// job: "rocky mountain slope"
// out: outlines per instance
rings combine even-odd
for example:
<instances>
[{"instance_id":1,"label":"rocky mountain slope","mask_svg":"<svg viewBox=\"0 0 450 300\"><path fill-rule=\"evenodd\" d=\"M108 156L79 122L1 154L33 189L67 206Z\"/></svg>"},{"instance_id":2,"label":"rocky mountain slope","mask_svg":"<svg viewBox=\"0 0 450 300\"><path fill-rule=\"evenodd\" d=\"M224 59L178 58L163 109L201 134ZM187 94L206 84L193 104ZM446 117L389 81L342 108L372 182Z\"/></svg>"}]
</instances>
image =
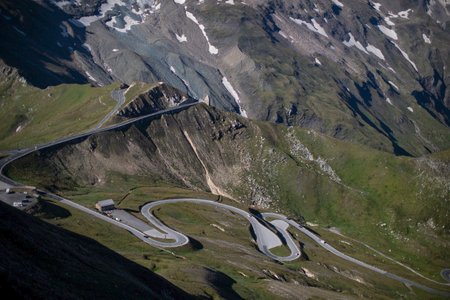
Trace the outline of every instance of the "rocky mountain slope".
<instances>
[{"instance_id":1,"label":"rocky mountain slope","mask_svg":"<svg viewBox=\"0 0 450 300\"><path fill-rule=\"evenodd\" d=\"M120 122L140 115L154 112L194 101L191 97L163 83L146 83L136 82L128 86L115 83L101 87L94 87L87 84L63 84L42 89L33 86L26 82L25 78L19 75L18 70L10 67L0 60L0 120L0 152L32 146L77 133L84 132L102 124L105 126L116 122ZM123 104L118 99L117 95L123 95Z\"/></svg>"},{"instance_id":2,"label":"rocky mountain slope","mask_svg":"<svg viewBox=\"0 0 450 300\"><path fill-rule=\"evenodd\" d=\"M88 138L33 154L16 162L7 169L8 174L23 181L55 191L76 195L86 189L95 194L99 190L115 190L119 185L124 192L140 186L160 186L212 192L245 204L282 209L296 217L304 216L306 220L346 229L355 236L372 241L376 240L408 258L408 264L417 264L425 268L440 270L448 260L449 210L449 167L448 152L439 156L416 159L396 157L390 154L339 141L308 130L256 122L200 104L183 111L151 120L145 120L113 130L96 134Z\"/></svg>"},{"instance_id":3,"label":"rocky mountain slope","mask_svg":"<svg viewBox=\"0 0 450 300\"><path fill-rule=\"evenodd\" d=\"M169 1L147 0L126 0L28 1L3 1L1 6L2 40L6 43L0 54L8 64L16 66L28 81L42 87L60 82L91 82L97 86L120 80L129 84L137 80L145 82L163 81L200 100L206 100L215 106L257 119L312 128L338 138L362 143L378 149L404 155L417 155L447 149L450 145L449 79L448 70L450 36L448 32L449 4L444 1L359 1L355 0L285 1L255 0L251 1L183 0Z\"/></svg>"},{"instance_id":4,"label":"rocky mountain slope","mask_svg":"<svg viewBox=\"0 0 450 300\"><path fill-rule=\"evenodd\" d=\"M0 258L0 275L1 279L0 288L2 293L12 299L79 299L95 297L99 298L122 299L132 296L137 299L147 299L151 298L166 299L192 298L191 296L154 273L143 267L127 259L93 240L47 223L0 202L0 236L2 240L0 247L2 254ZM53 207L53 214L46 217L57 217L64 218L71 214L61 208Z\"/></svg>"},{"instance_id":5,"label":"rocky mountain slope","mask_svg":"<svg viewBox=\"0 0 450 300\"><path fill-rule=\"evenodd\" d=\"M130 101L118 111L114 119L115 122L140 116L153 113L159 111L180 105L181 104L196 101L187 95L182 93L174 88L163 83L150 86L148 89L142 90L135 96L130 96ZM133 83L127 90L133 89L136 83Z\"/></svg>"}]
</instances>

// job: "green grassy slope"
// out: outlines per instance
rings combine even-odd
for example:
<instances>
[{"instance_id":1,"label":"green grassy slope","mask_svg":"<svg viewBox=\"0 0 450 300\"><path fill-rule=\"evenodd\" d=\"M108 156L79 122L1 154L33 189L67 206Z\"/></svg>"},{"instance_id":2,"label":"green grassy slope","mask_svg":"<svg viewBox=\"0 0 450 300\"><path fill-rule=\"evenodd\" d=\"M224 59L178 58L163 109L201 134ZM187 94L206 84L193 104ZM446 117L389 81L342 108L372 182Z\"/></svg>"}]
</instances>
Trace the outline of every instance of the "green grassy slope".
<instances>
[{"instance_id":1,"label":"green grassy slope","mask_svg":"<svg viewBox=\"0 0 450 300\"><path fill-rule=\"evenodd\" d=\"M188 182L192 176L202 176L201 166L185 170L185 164L191 166L198 164L192 151L185 151L183 159L170 149L185 149L186 140L182 132L187 132L195 144L200 157L204 159L216 184L232 182L221 187L247 205L260 199L271 200L272 209L276 208L293 217L303 216L307 221L320 224L318 230L324 231L327 227L336 227L344 233L366 243L435 280L442 281L439 277L440 270L446 267L449 260L449 224L447 216L449 212L448 152L415 159L395 156L366 147L341 141L304 129L245 120L230 113L223 113L202 104L169 116L141 123L138 127L128 127L119 132L112 132L93 137L75 146L68 146L45 153L35 154L15 163L8 171L11 176L32 184L58 191L91 208L97 200L112 198L119 202L130 198L134 205L123 207L134 210L148 200L162 198L180 188L186 188L184 180L176 180L179 174L189 174L183 179ZM373 260L371 252L355 250L356 256L395 273L431 286L436 286L393 263L380 259ZM327 172L327 163L341 182L334 181ZM144 192L140 187L156 188L167 193ZM300 144L310 152L312 160L303 155ZM240 129L233 129L228 124L242 121ZM125 141L135 141L132 148L122 147ZM198 186L194 180L190 189L205 189L204 185ZM110 143L119 137L124 141L121 145ZM174 158L177 173L168 164ZM99 145L93 153L89 148L92 143ZM133 169L137 157L141 168ZM85 179L88 175L103 181ZM150 152L134 151L140 147ZM165 159L166 164L160 164L159 158ZM152 140L142 136L144 131ZM178 191L176 196L183 196L183 192ZM108 164L108 160L114 160L114 165Z\"/></svg>"},{"instance_id":2,"label":"green grassy slope","mask_svg":"<svg viewBox=\"0 0 450 300\"><path fill-rule=\"evenodd\" d=\"M194 295L212 297L256 299L276 299L297 297L294 295L306 295L328 299L352 299L352 297L371 299L385 299L400 298L417 299L430 298L429 294L416 289L410 290L402 284L354 265L329 254L320 247L301 234L292 231L295 238L303 247L303 258L298 261L280 264L270 260L257 251L256 247L252 241L247 222L240 217L225 211L211 207L187 204L161 206L154 210L155 215L168 225L188 235L192 242L190 246L171 249L172 254L147 246L124 231L58 203L45 204L37 216L51 223L92 238L143 266L154 271ZM138 212L142 203L156 199L180 197L196 197L214 200L218 198L210 194L171 187L158 187L142 186L122 194L115 191L97 191L96 198L112 197L118 201L120 208L125 209L136 216L142 218ZM335 235L321 228L313 228L331 244L342 251L365 261L406 277L412 276L400 268L349 239ZM85 192L73 196L76 201L92 207L94 200L92 194ZM65 215L50 213L58 208L69 211L71 215ZM247 209L247 206L222 198L225 203ZM225 230L223 232L210 224L218 225ZM283 249L274 249L274 251L284 253ZM275 273L280 279L274 279Z\"/></svg>"},{"instance_id":3,"label":"green grassy slope","mask_svg":"<svg viewBox=\"0 0 450 300\"><path fill-rule=\"evenodd\" d=\"M119 87L118 83L102 87L93 87L89 85L64 84L43 89L39 89L21 82L16 77L0 80L0 125L0 151L27 147L86 131L96 126L115 106L116 102L111 96L111 92ZM136 83L125 95L126 101L122 108L137 96L151 88L155 84ZM112 124L112 119L107 124Z\"/></svg>"},{"instance_id":4,"label":"green grassy slope","mask_svg":"<svg viewBox=\"0 0 450 300\"><path fill-rule=\"evenodd\" d=\"M0 150L12 149L30 146L87 130L95 126L114 106L116 102L110 95L112 90L118 87L118 84L100 88L94 88L89 85L61 85L47 88L43 90L14 81L3 81L0 85L0 117L2 121L0 125Z\"/></svg>"},{"instance_id":5,"label":"green grassy slope","mask_svg":"<svg viewBox=\"0 0 450 300\"><path fill-rule=\"evenodd\" d=\"M322 182L299 182L297 187L288 188L282 206L303 215L309 222L318 223L323 227L337 227L382 251L413 267L429 277L442 282L439 273L448 263L449 233L450 223L448 218L450 207L450 185L448 181L450 174L448 151L425 157L414 159L403 157L398 157L359 146L340 142L321 135L299 132L299 137L315 155L324 157L342 181L342 185L331 188L324 186Z\"/></svg>"}]
</instances>

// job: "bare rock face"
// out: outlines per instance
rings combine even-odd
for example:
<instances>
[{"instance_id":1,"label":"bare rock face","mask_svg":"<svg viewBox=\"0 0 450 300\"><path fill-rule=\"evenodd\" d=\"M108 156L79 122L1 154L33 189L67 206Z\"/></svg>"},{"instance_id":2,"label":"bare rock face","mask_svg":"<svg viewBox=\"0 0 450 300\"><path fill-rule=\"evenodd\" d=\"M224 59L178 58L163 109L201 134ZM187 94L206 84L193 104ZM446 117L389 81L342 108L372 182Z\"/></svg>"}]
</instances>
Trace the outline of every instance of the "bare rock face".
<instances>
[{"instance_id":1,"label":"bare rock face","mask_svg":"<svg viewBox=\"0 0 450 300\"><path fill-rule=\"evenodd\" d=\"M47 161L53 169L64 170L71 173L76 169L78 174L74 180L80 184L101 185L105 183L108 174L112 172L134 176L142 176L149 177L153 181L163 181L197 190L209 190L216 193L229 196L241 182L235 180L245 171L241 165L249 138L248 134L244 134L248 123L243 120L235 118L229 118L204 104L174 115L163 115L154 120L142 121L131 126L89 137L84 142L63 148ZM126 139L122 140L121 135L126 135ZM63 161L57 158L64 156Z\"/></svg>"},{"instance_id":2,"label":"bare rock face","mask_svg":"<svg viewBox=\"0 0 450 300\"><path fill-rule=\"evenodd\" d=\"M393 216L389 222L393 229L404 223L406 214L409 219L408 224L422 224L424 220L433 219L435 235L446 235L450 226L448 199L448 152L439 156L422 159L400 158L364 147L336 140L312 131L249 120L233 113L225 112L204 104L199 104L186 109L149 118L40 151L15 162L6 169L7 174L19 171L35 181L33 185L57 191L75 190L79 187L93 189L121 185L126 190L142 183L149 186L181 187L186 189L209 192L263 208L278 208L290 210L297 215L323 215L324 221L333 216L352 225L367 216L368 207L380 208L380 214L392 213L401 202L407 212ZM375 213L370 224L377 224ZM371 183L372 178L377 178L376 184ZM408 226L404 226L406 234L410 230ZM383 192L386 197L378 197Z\"/></svg>"},{"instance_id":3,"label":"bare rock face","mask_svg":"<svg viewBox=\"0 0 450 300\"><path fill-rule=\"evenodd\" d=\"M139 95L117 113L117 119L130 118L152 113L169 108L177 106L182 103L189 100L194 101L193 99L184 94L172 87L162 83Z\"/></svg>"},{"instance_id":4,"label":"bare rock face","mask_svg":"<svg viewBox=\"0 0 450 300\"><path fill-rule=\"evenodd\" d=\"M130 84L135 81L150 82L164 81L196 100L208 99L213 106L256 119L311 128L337 138L359 143L400 155L416 156L450 147L448 74L450 37L448 30L450 16L448 3L444 1L359 1L355 0L281 1L260 0L254 1L193 1L126 0L27 1L6 1L0 7L6 18L0 18L3 40L8 47L2 47L0 54L7 64L16 67L29 83L43 87L61 82L90 82L96 86L118 81ZM35 12L32 16L25 7L25 3ZM38 39L33 28L40 28Z\"/></svg>"},{"instance_id":5,"label":"bare rock face","mask_svg":"<svg viewBox=\"0 0 450 300\"><path fill-rule=\"evenodd\" d=\"M106 0L79 0L75 1L51 1L66 13L76 18L80 18L84 16L89 16L93 15L98 14L100 9L101 5L107 2Z\"/></svg>"}]
</instances>

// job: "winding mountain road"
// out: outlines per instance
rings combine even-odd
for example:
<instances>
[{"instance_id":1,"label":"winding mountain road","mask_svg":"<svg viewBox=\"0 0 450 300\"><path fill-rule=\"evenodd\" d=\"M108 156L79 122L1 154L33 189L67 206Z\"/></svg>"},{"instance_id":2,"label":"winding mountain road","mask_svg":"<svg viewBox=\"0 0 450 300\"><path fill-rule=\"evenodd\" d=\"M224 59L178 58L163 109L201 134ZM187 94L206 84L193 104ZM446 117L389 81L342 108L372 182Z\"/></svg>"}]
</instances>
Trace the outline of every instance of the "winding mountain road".
<instances>
[{"instance_id":1,"label":"winding mountain road","mask_svg":"<svg viewBox=\"0 0 450 300\"><path fill-rule=\"evenodd\" d=\"M450 296L450 293L434 289L407 279L388 272L379 268L375 267L345 254L341 252L327 243L322 239L304 227L292 220L283 215L279 214L271 213L264 213L261 215L265 218L269 217L283 220L313 240L319 245L331 253L345 260L375 272L396 280L401 282L408 286L413 286L431 293L438 294L444 296Z\"/></svg>"},{"instance_id":2,"label":"winding mountain road","mask_svg":"<svg viewBox=\"0 0 450 300\"><path fill-rule=\"evenodd\" d=\"M22 149L14 154L0 160L0 181L12 186L19 185L20 184L7 177L3 173L5 167L12 162L16 160L34 152L73 141L79 139L88 137L94 134L108 131L124 127L135 122L153 117L156 117L164 114L168 114L176 112L181 111L191 106L199 104L197 102L193 102L191 103L181 104L175 107L170 108L166 109L139 117L135 118L116 124L101 128L96 127L86 132L59 139L30 148Z\"/></svg>"},{"instance_id":3,"label":"winding mountain road","mask_svg":"<svg viewBox=\"0 0 450 300\"><path fill-rule=\"evenodd\" d=\"M301 256L300 250L295 242L287 231L287 224L298 230L310 238L332 254L360 266L403 283L408 286L414 286L425 291L447 297L450 297L450 293L444 291L431 288L396 275L358 260L343 253L331 246L318 236L299 224L283 215L272 213L262 213L261 218L235 207L228 205L208 200L187 198L188 199L178 199L162 200L149 203L142 207L141 212L153 226L164 233L167 240L173 240L169 242L153 239L147 234L135 228L113 219L74 202L54 194L43 191L39 191L46 196L114 225L124 229L128 231L144 242L152 246L160 249L178 247L186 244L190 241L187 236L172 229L165 225L150 212L154 207L165 204L172 204L184 202L193 203L203 205L210 205L229 210L247 219L250 223L255 233L259 250L268 257L278 261L293 261ZM3 174L5 166L16 160L34 152L80 139L85 138L93 134L103 132L120 128L141 120L183 110L198 103L198 102L182 104L181 105L154 113L139 117L117 124L102 128L98 125L93 129L83 133L60 139L30 148L13 151L9 157L0 160L0 181L8 185L16 186L21 185ZM275 255L270 252L267 230L276 231L291 251L290 255L282 257ZM263 223L265 218L275 219L271 223L270 229ZM443 276L445 277L449 276L447 270Z\"/></svg>"},{"instance_id":4,"label":"winding mountain road","mask_svg":"<svg viewBox=\"0 0 450 300\"><path fill-rule=\"evenodd\" d=\"M228 205L208 200L188 198L177 198L179 199L162 200L149 203L142 207L141 212L153 226L167 234L168 238L175 239L175 242L168 244L169 247L175 247L187 244L189 240L186 236L168 227L158 220L151 212L152 209L163 204L188 203L213 206L231 211L247 219L250 223L256 236L256 240L259 250L267 256L278 261L291 261L297 259L301 256L301 252L297 245L293 240L289 233L285 230L279 230L279 232L282 236L286 244L292 253L287 256L278 256L271 253L269 248L270 242L265 227L254 215L233 206Z\"/></svg>"}]
</instances>

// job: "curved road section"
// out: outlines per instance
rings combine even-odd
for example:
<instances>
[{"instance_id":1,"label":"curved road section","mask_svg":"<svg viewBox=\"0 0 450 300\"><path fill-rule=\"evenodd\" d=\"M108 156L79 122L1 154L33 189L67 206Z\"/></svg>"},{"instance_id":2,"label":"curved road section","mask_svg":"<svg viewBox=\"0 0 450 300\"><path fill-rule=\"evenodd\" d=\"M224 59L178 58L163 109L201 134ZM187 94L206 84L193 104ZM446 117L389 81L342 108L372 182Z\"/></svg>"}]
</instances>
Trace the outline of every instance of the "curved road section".
<instances>
[{"instance_id":1,"label":"curved road section","mask_svg":"<svg viewBox=\"0 0 450 300\"><path fill-rule=\"evenodd\" d=\"M155 207L165 204L190 203L213 206L231 211L247 219L251 225L256 236L256 241L259 249L262 253L271 258L278 261L291 261L297 259L302 255L300 250L286 229L279 230L277 226L277 230L284 240L291 252L290 256L279 256L275 255L270 252L270 247L273 243L270 239L274 237L269 233L273 233L265 226L253 215L241 209L228 205L208 200L188 198L179 198L181 199L162 200L149 203L142 207L141 212L153 226L154 226L159 230L164 232L169 239L174 239L175 241L166 245L166 247L175 247L187 244L189 240L187 236L172 229L160 222L151 212Z\"/></svg>"},{"instance_id":2,"label":"curved road section","mask_svg":"<svg viewBox=\"0 0 450 300\"><path fill-rule=\"evenodd\" d=\"M259 222L257 217L236 207L208 200L187 198L185 199L180 199L162 200L149 203L142 207L141 212L148 220L148 221L158 229L166 233L168 237L177 241L167 245L171 247L177 244L183 245L188 242L188 238L184 235L168 227L160 222L151 212L152 209L163 204L172 204L184 202L198 204L215 206L229 210L246 218L250 223L255 233L259 250L267 256L275 260L282 261L293 261L302 254L290 235L287 231L289 225L303 233L329 252L345 260L385 276L403 283L407 286L413 286L431 293L447 297L450 296L449 292L434 289L388 272L377 267L368 264L345 254L334 248L321 238L296 222L283 215L274 213L261 213L262 220L269 218L274 219L270 222L283 237L291 252L290 256L282 257L272 254L268 248L268 244L267 237L264 231L265 226ZM450 270L443 270L443 277L450 275Z\"/></svg>"},{"instance_id":3,"label":"curved road section","mask_svg":"<svg viewBox=\"0 0 450 300\"><path fill-rule=\"evenodd\" d=\"M343 259L375 272L396 280L401 282L408 286L413 286L426 291L432 293L448 297L450 296L450 293L434 289L423 285L402 277L396 275L358 260L341 252L330 245L325 241L304 227L292 220L283 215L272 213L262 213L263 217L267 217L281 219L285 221L290 225L304 234L313 240L326 250L339 257Z\"/></svg>"},{"instance_id":4,"label":"curved road section","mask_svg":"<svg viewBox=\"0 0 450 300\"><path fill-rule=\"evenodd\" d=\"M187 202L218 207L229 210L240 215L249 221L255 233L259 250L270 258L279 261L291 261L300 257L301 253L297 245L287 231L289 225L306 235L326 250L339 257L365 268L401 282L408 286L414 286L425 291L446 297L450 297L450 293L434 289L401 277L353 258L341 252L329 245L322 239L299 224L283 215L272 213L261 213L262 220L255 216L238 208L209 200L195 199L176 199L156 201L145 205L142 209L142 214L158 229L164 233L153 236L159 240L151 238L149 234L99 213L69 200L48 192L39 191L44 195L79 210L126 230L134 235L144 242L154 247L161 249L181 246L190 242L187 236L172 229L160 222L150 211L157 205ZM7 185L21 185L3 174L4 167L10 163L33 152L89 136L93 134L122 127L140 120L169 113L180 111L198 103L194 102L181 105L136 118L114 125L102 128L97 127L84 133L60 139L31 148L12 151L10 156L0 161L0 181ZM271 254L270 249L273 245L274 236L282 238L291 251L289 256L282 257ZM444 269L441 274L447 281L450 277L450 269ZM273 218L269 226L263 225L268 223L263 218ZM173 240L172 242L160 241L161 237L165 240Z\"/></svg>"},{"instance_id":5,"label":"curved road section","mask_svg":"<svg viewBox=\"0 0 450 300\"><path fill-rule=\"evenodd\" d=\"M199 104L197 101L192 103L187 103L178 105L178 106L166 109L139 117L128 120L120 123L105 127L100 128L96 127L86 132L63 138L33 147L33 148L22 149L15 151L15 153L8 157L0 160L0 181L4 182L5 184L14 186L20 184L9 178L4 175L3 173L5 166L18 159L23 157L36 151L45 149L54 146L63 144L77 139L84 138L97 133L104 132L115 129L120 128L138 121L153 117L156 117L164 114L168 114L181 111L191 106Z\"/></svg>"}]
</instances>

